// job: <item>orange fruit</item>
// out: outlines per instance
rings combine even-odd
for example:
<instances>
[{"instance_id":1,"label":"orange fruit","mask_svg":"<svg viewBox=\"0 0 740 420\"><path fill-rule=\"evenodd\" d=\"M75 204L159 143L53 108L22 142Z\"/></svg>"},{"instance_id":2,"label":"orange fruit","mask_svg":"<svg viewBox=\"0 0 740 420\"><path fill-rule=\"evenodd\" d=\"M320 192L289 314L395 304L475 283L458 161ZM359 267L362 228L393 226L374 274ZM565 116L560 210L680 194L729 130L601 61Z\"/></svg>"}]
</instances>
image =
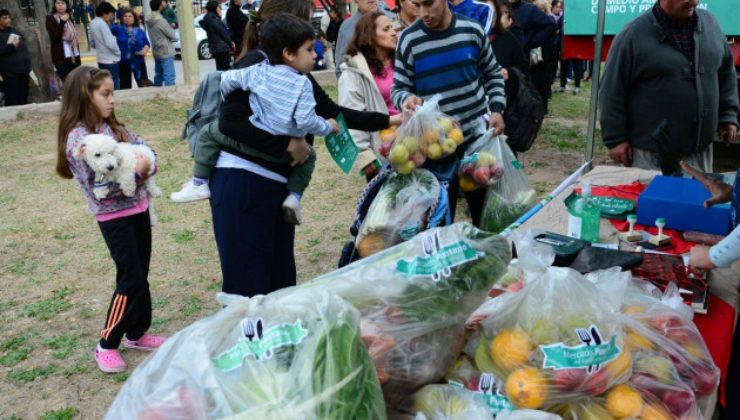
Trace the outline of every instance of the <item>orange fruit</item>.
<instances>
[{"instance_id":1,"label":"orange fruit","mask_svg":"<svg viewBox=\"0 0 740 420\"><path fill-rule=\"evenodd\" d=\"M458 143L458 145L462 143L464 138L462 130L459 128L455 127L450 130L447 136L448 137L454 140L457 145Z\"/></svg>"},{"instance_id":2,"label":"orange fruit","mask_svg":"<svg viewBox=\"0 0 740 420\"><path fill-rule=\"evenodd\" d=\"M619 419L627 417L633 417L639 415L643 409L643 399L640 393L628 385L621 384L612 388L606 395L606 407L608 412L614 417Z\"/></svg>"},{"instance_id":3,"label":"orange fruit","mask_svg":"<svg viewBox=\"0 0 740 420\"><path fill-rule=\"evenodd\" d=\"M505 384L507 396L516 407L521 408L537 409L544 405L548 394L548 382L544 375L537 369L533 367L525 367L511 373L508 377Z\"/></svg>"},{"instance_id":4,"label":"orange fruit","mask_svg":"<svg viewBox=\"0 0 740 420\"><path fill-rule=\"evenodd\" d=\"M463 176L459 180L460 189L464 192L469 192L474 190L476 186L476 184L471 178Z\"/></svg>"},{"instance_id":5,"label":"orange fruit","mask_svg":"<svg viewBox=\"0 0 740 420\"><path fill-rule=\"evenodd\" d=\"M500 367L507 370L512 370L527 364L529 361L533 347L531 339L524 332L514 329L506 329L499 332L490 343L491 359Z\"/></svg>"},{"instance_id":6,"label":"orange fruit","mask_svg":"<svg viewBox=\"0 0 740 420\"><path fill-rule=\"evenodd\" d=\"M382 142L390 142L394 140L396 136L396 130L393 126L388 128L380 131L379 134L380 138Z\"/></svg>"},{"instance_id":7,"label":"orange fruit","mask_svg":"<svg viewBox=\"0 0 740 420\"><path fill-rule=\"evenodd\" d=\"M609 375L613 378L619 378L626 377L630 372L632 365L632 357L630 349L624 348L618 357L614 359L606 364L605 369Z\"/></svg>"},{"instance_id":8,"label":"orange fruit","mask_svg":"<svg viewBox=\"0 0 740 420\"><path fill-rule=\"evenodd\" d=\"M659 404L647 404L642 412L641 417L642 420L669 420L672 418L670 414L663 406Z\"/></svg>"},{"instance_id":9,"label":"orange fruit","mask_svg":"<svg viewBox=\"0 0 740 420\"><path fill-rule=\"evenodd\" d=\"M636 332L632 331L628 331L626 335L625 342L627 347L632 350L653 350L654 347L652 341L646 337Z\"/></svg>"}]
</instances>

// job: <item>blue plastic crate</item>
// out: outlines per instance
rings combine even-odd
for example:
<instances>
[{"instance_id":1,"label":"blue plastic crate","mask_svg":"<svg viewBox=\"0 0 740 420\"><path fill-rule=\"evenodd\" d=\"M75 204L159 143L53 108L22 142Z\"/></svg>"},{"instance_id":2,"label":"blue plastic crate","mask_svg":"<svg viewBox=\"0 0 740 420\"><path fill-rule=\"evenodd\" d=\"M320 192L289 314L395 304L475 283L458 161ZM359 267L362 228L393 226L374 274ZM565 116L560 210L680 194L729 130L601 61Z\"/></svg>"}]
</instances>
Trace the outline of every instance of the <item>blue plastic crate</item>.
<instances>
[{"instance_id":1,"label":"blue plastic crate","mask_svg":"<svg viewBox=\"0 0 740 420\"><path fill-rule=\"evenodd\" d=\"M654 226L656 219L661 217L665 219L667 228L685 231L689 230L713 234L725 235L729 233L731 209L729 204L716 205L706 209L703 204L711 195L701 183L693 179L663 176L656 176L643 193L638 197L637 213L638 223L649 226Z\"/></svg>"}]
</instances>

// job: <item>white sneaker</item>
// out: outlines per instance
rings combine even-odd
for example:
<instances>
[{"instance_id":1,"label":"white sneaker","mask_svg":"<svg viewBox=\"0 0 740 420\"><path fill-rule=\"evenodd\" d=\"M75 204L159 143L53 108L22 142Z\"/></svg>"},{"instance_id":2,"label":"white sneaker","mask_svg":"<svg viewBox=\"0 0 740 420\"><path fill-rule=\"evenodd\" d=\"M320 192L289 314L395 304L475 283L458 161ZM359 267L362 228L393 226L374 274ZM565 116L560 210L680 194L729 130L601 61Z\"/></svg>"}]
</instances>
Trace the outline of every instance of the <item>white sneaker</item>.
<instances>
[{"instance_id":1,"label":"white sneaker","mask_svg":"<svg viewBox=\"0 0 740 420\"><path fill-rule=\"evenodd\" d=\"M296 225L300 225L302 221L301 212L301 207L300 202L293 194L289 194L282 204L283 214L283 218L286 222L291 223Z\"/></svg>"},{"instance_id":2,"label":"white sneaker","mask_svg":"<svg viewBox=\"0 0 740 420\"><path fill-rule=\"evenodd\" d=\"M171 201L179 203L183 203L210 198L210 193L208 183L204 183L196 187L191 181L186 183L180 191L171 194L170 197Z\"/></svg>"},{"instance_id":3,"label":"white sneaker","mask_svg":"<svg viewBox=\"0 0 740 420\"><path fill-rule=\"evenodd\" d=\"M580 88L576 87L573 91L573 95L579 95L580 93Z\"/></svg>"},{"instance_id":4,"label":"white sneaker","mask_svg":"<svg viewBox=\"0 0 740 420\"><path fill-rule=\"evenodd\" d=\"M566 92L566 87L562 86L558 89L559 94L560 93L562 93Z\"/></svg>"}]
</instances>

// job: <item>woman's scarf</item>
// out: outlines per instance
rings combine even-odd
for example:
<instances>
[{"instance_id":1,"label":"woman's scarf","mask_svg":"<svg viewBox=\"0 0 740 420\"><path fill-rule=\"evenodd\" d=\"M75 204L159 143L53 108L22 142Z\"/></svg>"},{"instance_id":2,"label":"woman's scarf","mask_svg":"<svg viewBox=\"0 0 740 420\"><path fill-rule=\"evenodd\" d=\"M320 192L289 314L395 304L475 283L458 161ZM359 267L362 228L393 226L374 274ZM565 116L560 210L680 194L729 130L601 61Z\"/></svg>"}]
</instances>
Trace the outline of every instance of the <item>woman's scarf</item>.
<instances>
[{"instance_id":1,"label":"woman's scarf","mask_svg":"<svg viewBox=\"0 0 740 420\"><path fill-rule=\"evenodd\" d=\"M62 36L62 40L68 44L70 48L71 52L71 60L73 64L79 55L80 55L79 44L74 26L71 19L69 19L65 22ZM55 13L54 16L58 24L61 22L61 16Z\"/></svg>"}]
</instances>

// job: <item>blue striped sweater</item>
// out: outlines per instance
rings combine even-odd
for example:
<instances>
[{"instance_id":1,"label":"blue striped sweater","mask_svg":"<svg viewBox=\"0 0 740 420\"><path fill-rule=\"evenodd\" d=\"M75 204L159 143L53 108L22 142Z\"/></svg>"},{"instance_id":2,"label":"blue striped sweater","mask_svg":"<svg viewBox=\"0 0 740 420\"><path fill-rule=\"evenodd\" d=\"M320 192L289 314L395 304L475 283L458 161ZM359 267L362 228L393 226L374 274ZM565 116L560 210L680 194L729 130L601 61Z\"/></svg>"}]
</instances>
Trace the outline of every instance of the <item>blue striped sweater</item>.
<instances>
[{"instance_id":1,"label":"blue striped sweater","mask_svg":"<svg viewBox=\"0 0 740 420\"><path fill-rule=\"evenodd\" d=\"M467 141L472 140L471 136L480 125L480 118L488 112L502 112L505 106L504 79L489 42L478 22L454 13L449 28L443 31L434 31L426 28L420 19L406 29L401 35L396 53L394 79L391 96L393 104L400 109L404 101L412 94L426 100L430 99L434 94L441 94L440 107L441 111L457 119L461 125Z\"/></svg>"},{"instance_id":2,"label":"blue striped sweater","mask_svg":"<svg viewBox=\"0 0 740 420\"><path fill-rule=\"evenodd\" d=\"M318 116L315 111L316 104L311 83L306 76L299 73L294 69L286 65L271 65L265 60L255 65L241 69L226 71L221 76L220 89L223 97L237 90L243 90L251 92L249 99L253 114L250 119L253 125L274 135L287 135L293 137L303 137L308 133L315 135L326 136L332 132L332 126L324 119Z\"/></svg>"}]
</instances>

